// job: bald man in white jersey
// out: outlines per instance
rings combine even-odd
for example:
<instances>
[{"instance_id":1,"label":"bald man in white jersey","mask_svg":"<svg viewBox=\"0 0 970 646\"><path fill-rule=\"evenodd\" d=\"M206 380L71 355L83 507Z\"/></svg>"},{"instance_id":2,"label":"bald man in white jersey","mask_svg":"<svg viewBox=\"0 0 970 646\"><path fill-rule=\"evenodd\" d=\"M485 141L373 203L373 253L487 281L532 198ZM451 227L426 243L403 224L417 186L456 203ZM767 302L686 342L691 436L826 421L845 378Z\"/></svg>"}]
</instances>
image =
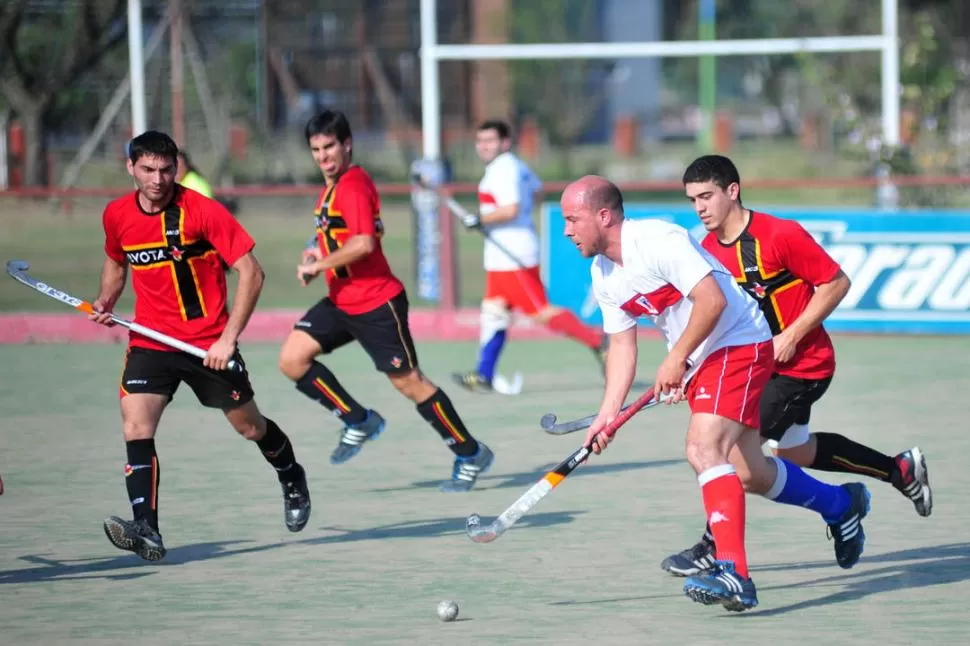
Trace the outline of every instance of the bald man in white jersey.
<instances>
[{"instance_id":1,"label":"bald man in white jersey","mask_svg":"<svg viewBox=\"0 0 970 646\"><path fill-rule=\"evenodd\" d=\"M667 339L668 355L656 371L656 392L670 404L687 400L691 413L687 435L686 457L697 473L707 516L716 541L716 560L711 570L688 578L683 590L690 599L705 604L721 604L730 611L742 611L757 605L756 589L749 575L744 543L745 489L775 501L816 510L827 522L835 540L838 565L851 568L861 555L865 536L860 523L868 511L868 490L860 483L834 487L811 478L795 465L763 454L759 435L761 394L774 369L771 331L756 302L740 289L726 268L692 239L684 228L659 220L625 221L621 193L615 185L601 177L587 176L568 185L561 198L566 234L584 256L594 258L591 269L593 290L603 315L603 329L610 337L606 368L606 385L599 415L588 431L587 442L599 454L612 439L600 432L617 415L634 381L637 362L637 318L647 316Z\"/></svg>"},{"instance_id":2,"label":"bald man in white jersey","mask_svg":"<svg viewBox=\"0 0 970 646\"><path fill-rule=\"evenodd\" d=\"M468 229L481 228L486 235L484 250L484 265L486 272L485 294L481 305L479 361L475 371L452 375L456 382L472 392L490 392L512 313L516 310L555 331L579 342L592 350L601 362L605 351L606 336L596 328L584 324L571 311L549 304L540 275L538 240L533 222L533 208L542 196L542 181L511 150L511 137L509 125L500 120L488 120L480 126L476 135L476 152L487 167L478 188L479 212L463 222Z\"/></svg>"}]
</instances>

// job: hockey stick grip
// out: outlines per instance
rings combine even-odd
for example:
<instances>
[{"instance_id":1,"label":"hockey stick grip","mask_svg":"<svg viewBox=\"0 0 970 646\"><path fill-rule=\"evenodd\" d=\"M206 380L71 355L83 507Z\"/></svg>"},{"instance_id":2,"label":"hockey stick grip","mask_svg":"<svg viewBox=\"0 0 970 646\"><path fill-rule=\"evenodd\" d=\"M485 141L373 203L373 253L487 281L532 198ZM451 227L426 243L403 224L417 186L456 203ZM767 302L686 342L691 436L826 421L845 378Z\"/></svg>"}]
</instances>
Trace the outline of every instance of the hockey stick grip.
<instances>
[{"instance_id":1,"label":"hockey stick grip","mask_svg":"<svg viewBox=\"0 0 970 646\"><path fill-rule=\"evenodd\" d=\"M605 434L610 438L631 418L654 399L655 391L654 386L650 386L639 398L625 408L621 410L617 416L600 432ZM587 444L587 449L591 446Z\"/></svg>"}]
</instances>

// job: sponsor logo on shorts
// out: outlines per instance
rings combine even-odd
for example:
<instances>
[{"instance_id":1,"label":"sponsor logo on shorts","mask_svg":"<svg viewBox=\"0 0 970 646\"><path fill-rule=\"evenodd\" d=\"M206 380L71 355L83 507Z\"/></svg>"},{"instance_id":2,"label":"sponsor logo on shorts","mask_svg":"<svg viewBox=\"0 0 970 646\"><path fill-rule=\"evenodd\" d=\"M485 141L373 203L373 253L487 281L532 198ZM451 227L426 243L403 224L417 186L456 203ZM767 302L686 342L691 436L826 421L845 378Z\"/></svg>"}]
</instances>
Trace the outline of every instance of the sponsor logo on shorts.
<instances>
[{"instance_id":1,"label":"sponsor logo on shorts","mask_svg":"<svg viewBox=\"0 0 970 646\"><path fill-rule=\"evenodd\" d=\"M311 321L301 320L295 324L295 327L303 327L307 328L312 327Z\"/></svg>"},{"instance_id":2,"label":"sponsor logo on shorts","mask_svg":"<svg viewBox=\"0 0 970 646\"><path fill-rule=\"evenodd\" d=\"M241 396L239 391L235 390L233 390L230 395L230 396L234 401L238 401L239 400Z\"/></svg>"},{"instance_id":3,"label":"sponsor logo on shorts","mask_svg":"<svg viewBox=\"0 0 970 646\"><path fill-rule=\"evenodd\" d=\"M130 379L132 380L127 380L125 381L125 385L147 385L148 381L144 379Z\"/></svg>"},{"instance_id":4,"label":"sponsor logo on shorts","mask_svg":"<svg viewBox=\"0 0 970 646\"><path fill-rule=\"evenodd\" d=\"M397 356L395 356L390 360L391 365L395 368L400 368L402 364L403 363L401 358Z\"/></svg>"},{"instance_id":5,"label":"sponsor logo on shorts","mask_svg":"<svg viewBox=\"0 0 970 646\"><path fill-rule=\"evenodd\" d=\"M701 386L698 390L698 394L694 399L699 400L703 399L707 400L711 399L711 394L706 391L705 387Z\"/></svg>"}]
</instances>

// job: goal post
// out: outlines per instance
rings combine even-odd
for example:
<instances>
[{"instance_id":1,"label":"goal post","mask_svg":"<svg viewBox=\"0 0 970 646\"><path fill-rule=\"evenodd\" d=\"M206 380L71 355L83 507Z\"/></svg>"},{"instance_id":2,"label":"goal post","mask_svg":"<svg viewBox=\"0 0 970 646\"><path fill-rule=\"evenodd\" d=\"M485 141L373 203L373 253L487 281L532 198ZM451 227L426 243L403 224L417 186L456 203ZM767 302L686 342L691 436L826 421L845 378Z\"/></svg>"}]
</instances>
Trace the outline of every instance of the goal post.
<instances>
[{"instance_id":1,"label":"goal post","mask_svg":"<svg viewBox=\"0 0 970 646\"><path fill-rule=\"evenodd\" d=\"M441 155L440 85L437 66L441 61L496 60L656 58L787 54L804 53L881 52L881 114L883 143L896 146L900 138L900 78L898 40L898 0L881 0L882 33L878 35L841 36L798 38L704 40L687 41L518 44L441 44L437 42L436 0L421 0L420 9L423 155L425 159L439 159Z\"/></svg>"}]
</instances>

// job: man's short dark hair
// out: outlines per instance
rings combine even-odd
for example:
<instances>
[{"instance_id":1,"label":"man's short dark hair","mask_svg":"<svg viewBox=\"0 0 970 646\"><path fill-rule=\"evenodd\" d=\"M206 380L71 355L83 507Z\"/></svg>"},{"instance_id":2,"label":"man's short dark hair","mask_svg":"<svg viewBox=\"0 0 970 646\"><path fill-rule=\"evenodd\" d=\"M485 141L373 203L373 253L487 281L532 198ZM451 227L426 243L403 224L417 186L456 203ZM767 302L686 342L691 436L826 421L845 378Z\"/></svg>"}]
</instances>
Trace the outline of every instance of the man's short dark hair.
<instances>
[{"instance_id":1,"label":"man's short dark hair","mask_svg":"<svg viewBox=\"0 0 970 646\"><path fill-rule=\"evenodd\" d=\"M352 137L351 129L349 121L344 113L340 111L327 109L315 115L308 120L305 129L305 134L308 144L311 137L318 135L334 136L338 142L343 143Z\"/></svg>"},{"instance_id":2,"label":"man's short dark hair","mask_svg":"<svg viewBox=\"0 0 970 646\"><path fill-rule=\"evenodd\" d=\"M128 157L132 163L136 163L142 156L151 155L170 159L176 165L179 151L177 145L170 136L162 132L150 130L138 135L130 141L127 147Z\"/></svg>"},{"instance_id":3,"label":"man's short dark hair","mask_svg":"<svg viewBox=\"0 0 970 646\"><path fill-rule=\"evenodd\" d=\"M501 139L511 139L511 128L507 122L497 119L490 119L481 123L478 128L478 131L493 130L496 132Z\"/></svg>"},{"instance_id":4,"label":"man's short dark hair","mask_svg":"<svg viewBox=\"0 0 970 646\"><path fill-rule=\"evenodd\" d=\"M590 189L587 195L588 202L594 211L605 208L611 212L620 214L624 214L623 198L622 193L617 185L608 181L603 183L595 185Z\"/></svg>"},{"instance_id":5,"label":"man's short dark hair","mask_svg":"<svg viewBox=\"0 0 970 646\"><path fill-rule=\"evenodd\" d=\"M736 183L740 185L740 177L737 169L729 158L719 155L705 155L694 160L686 169L683 176L683 184L711 182L723 189L727 189L731 184Z\"/></svg>"}]
</instances>

